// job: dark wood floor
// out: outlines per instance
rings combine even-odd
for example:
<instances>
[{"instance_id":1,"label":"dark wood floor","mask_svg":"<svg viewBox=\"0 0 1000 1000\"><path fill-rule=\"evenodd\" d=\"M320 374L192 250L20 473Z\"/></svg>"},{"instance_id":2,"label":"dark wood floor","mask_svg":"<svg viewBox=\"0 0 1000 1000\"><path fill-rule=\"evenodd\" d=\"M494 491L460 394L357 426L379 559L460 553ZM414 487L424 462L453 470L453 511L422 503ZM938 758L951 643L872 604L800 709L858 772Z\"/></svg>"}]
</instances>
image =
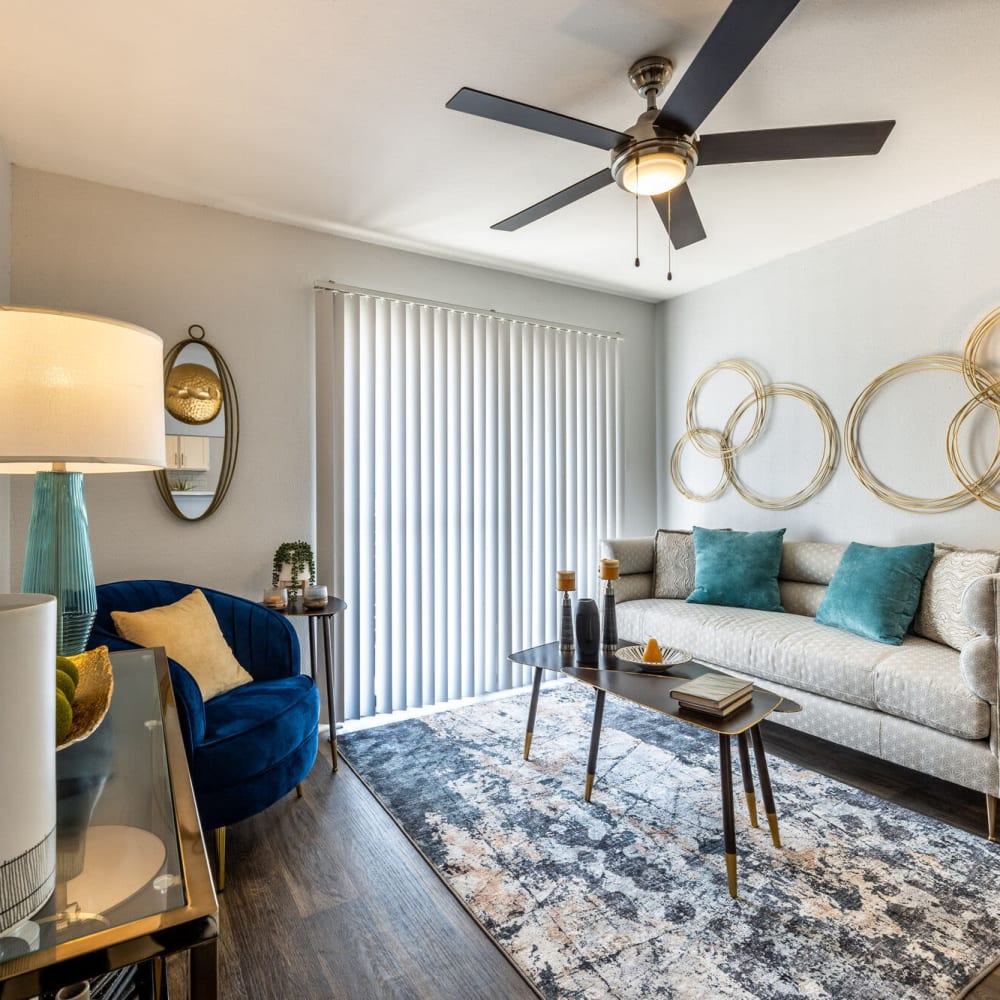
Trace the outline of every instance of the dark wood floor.
<instances>
[{"instance_id":1,"label":"dark wood floor","mask_svg":"<svg viewBox=\"0 0 1000 1000\"><path fill-rule=\"evenodd\" d=\"M319 760L307 780L303 800L291 795L264 813L228 830L227 888L220 898L220 981L222 997L285 1000L289 998L370 1000L477 1000L520 1000L537 996L432 871L351 770L342 763L336 777L330 774L329 743L323 743ZM984 797L771 724L765 724L768 751L979 835L986 833ZM183 959L175 959L170 966L170 1000L185 996ZM1000 976L993 976L968 995L976 1000L1000 1000Z\"/></svg>"}]
</instances>

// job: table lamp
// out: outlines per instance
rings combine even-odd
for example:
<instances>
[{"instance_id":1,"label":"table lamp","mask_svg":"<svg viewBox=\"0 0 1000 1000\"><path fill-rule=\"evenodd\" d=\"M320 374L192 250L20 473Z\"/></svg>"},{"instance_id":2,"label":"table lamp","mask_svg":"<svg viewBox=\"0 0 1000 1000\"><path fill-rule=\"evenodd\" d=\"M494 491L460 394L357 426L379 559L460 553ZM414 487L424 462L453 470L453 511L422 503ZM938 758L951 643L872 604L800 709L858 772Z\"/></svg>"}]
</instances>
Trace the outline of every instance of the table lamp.
<instances>
[{"instance_id":1,"label":"table lamp","mask_svg":"<svg viewBox=\"0 0 1000 1000\"><path fill-rule=\"evenodd\" d=\"M36 475L22 582L23 592L47 594L57 597L57 653L70 656L84 650L96 615L96 593L85 506L82 473L134 472L162 468L165 463L163 352L161 338L143 328L105 318L41 309L0 306L0 473Z\"/></svg>"}]
</instances>

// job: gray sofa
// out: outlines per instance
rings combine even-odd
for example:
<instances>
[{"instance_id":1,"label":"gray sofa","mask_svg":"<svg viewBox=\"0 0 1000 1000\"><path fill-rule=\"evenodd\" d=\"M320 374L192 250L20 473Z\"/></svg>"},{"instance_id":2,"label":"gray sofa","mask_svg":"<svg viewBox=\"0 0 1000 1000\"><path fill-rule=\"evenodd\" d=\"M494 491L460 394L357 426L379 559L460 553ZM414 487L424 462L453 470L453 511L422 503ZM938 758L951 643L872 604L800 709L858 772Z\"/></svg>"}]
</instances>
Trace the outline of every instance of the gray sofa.
<instances>
[{"instance_id":1,"label":"gray sofa","mask_svg":"<svg viewBox=\"0 0 1000 1000\"><path fill-rule=\"evenodd\" d=\"M785 541L778 584L785 613L686 603L684 599L694 586L694 547L690 533L659 531L656 537L602 541L602 556L619 559L618 634L641 642L649 638L690 651L695 658L751 680L801 704L802 712L772 715L772 721L986 794L988 835L994 840L999 776L998 768L998 619L1000 612L1000 555L994 552L975 552L937 545L913 625L900 646L887 645L815 622L814 616L846 545Z\"/></svg>"}]
</instances>

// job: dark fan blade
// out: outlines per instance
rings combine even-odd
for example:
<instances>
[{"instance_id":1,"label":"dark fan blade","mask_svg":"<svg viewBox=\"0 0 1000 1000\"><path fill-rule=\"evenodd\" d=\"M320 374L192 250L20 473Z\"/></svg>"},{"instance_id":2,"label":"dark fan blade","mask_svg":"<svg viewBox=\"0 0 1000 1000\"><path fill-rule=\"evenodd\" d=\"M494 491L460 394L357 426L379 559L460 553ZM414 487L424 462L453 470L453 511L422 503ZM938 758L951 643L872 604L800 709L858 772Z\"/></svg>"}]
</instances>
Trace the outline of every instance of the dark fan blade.
<instances>
[{"instance_id":1,"label":"dark fan blade","mask_svg":"<svg viewBox=\"0 0 1000 1000\"><path fill-rule=\"evenodd\" d=\"M707 238L689 187L685 183L665 194L653 196L652 200L659 214L664 226L668 231L674 248L679 249Z\"/></svg>"},{"instance_id":2,"label":"dark fan blade","mask_svg":"<svg viewBox=\"0 0 1000 1000\"><path fill-rule=\"evenodd\" d=\"M675 87L656 118L656 125L686 134L694 133L709 114L796 6L800 0L733 0L682 78Z\"/></svg>"},{"instance_id":3,"label":"dark fan blade","mask_svg":"<svg viewBox=\"0 0 1000 1000\"><path fill-rule=\"evenodd\" d=\"M707 165L804 158L873 155L880 151L895 123L891 120L712 134L701 137L698 144L698 164Z\"/></svg>"},{"instance_id":4,"label":"dark fan blade","mask_svg":"<svg viewBox=\"0 0 1000 1000\"><path fill-rule=\"evenodd\" d=\"M446 104L447 108L457 110L607 150L631 138L629 135L557 113L469 88L461 88Z\"/></svg>"},{"instance_id":5,"label":"dark fan blade","mask_svg":"<svg viewBox=\"0 0 1000 1000\"><path fill-rule=\"evenodd\" d=\"M494 230L514 231L612 183L613 179L610 169L605 168L518 213L491 226Z\"/></svg>"}]
</instances>

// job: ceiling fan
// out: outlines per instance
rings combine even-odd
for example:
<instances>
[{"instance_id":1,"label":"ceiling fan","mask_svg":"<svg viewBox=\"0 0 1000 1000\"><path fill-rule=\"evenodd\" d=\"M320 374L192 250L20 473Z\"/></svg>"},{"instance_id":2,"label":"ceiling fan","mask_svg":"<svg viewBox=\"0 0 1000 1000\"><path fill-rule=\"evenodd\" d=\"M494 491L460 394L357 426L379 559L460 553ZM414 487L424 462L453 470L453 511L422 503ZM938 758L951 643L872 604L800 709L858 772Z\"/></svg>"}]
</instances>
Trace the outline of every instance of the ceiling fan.
<instances>
[{"instance_id":1,"label":"ceiling fan","mask_svg":"<svg viewBox=\"0 0 1000 1000\"><path fill-rule=\"evenodd\" d=\"M733 0L662 107L657 109L655 100L673 73L671 60L657 56L640 59L628 70L632 86L646 99L647 109L628 130L619 131L463 86L447 103L446 107L611 151L611 165L493 225L492 229L514 231L614 182L631 194L650 195L675 248L680 249L707 237L687 182L696 166L773 160L878 154L895 123L889 120L697 135L701 124L793 10L800 0Z\"/></svg>"}]
</instances>

